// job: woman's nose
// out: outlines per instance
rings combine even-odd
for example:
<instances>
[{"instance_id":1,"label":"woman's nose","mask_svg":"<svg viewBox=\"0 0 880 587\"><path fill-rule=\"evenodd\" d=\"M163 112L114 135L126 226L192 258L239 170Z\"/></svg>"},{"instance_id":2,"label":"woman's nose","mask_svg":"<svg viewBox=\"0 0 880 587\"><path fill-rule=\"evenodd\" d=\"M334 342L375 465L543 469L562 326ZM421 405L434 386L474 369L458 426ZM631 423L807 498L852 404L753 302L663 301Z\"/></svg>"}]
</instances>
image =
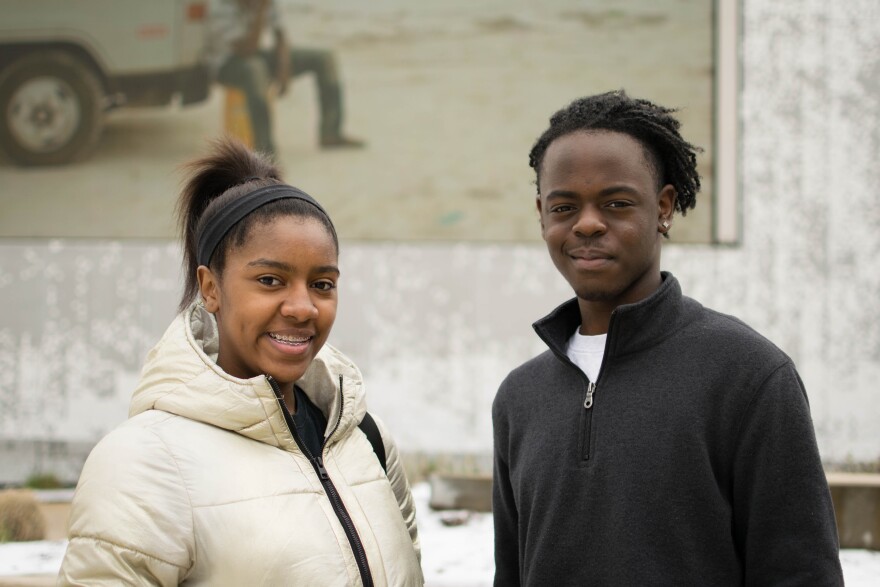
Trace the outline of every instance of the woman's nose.
<instances>
[{"instance_id":1,"label":"woman's nose","mask_svg":"<svg viewBox=\"0 0 880 587\"><path fill-rule=\"evenodd\" d=\"M311 298L309 288L304 285L302 286L293 286L288 289L281 305L281 314L286 317L294 319L299 322L305 322L317 317L318 309Z\"/></svg>"}]
</instances>

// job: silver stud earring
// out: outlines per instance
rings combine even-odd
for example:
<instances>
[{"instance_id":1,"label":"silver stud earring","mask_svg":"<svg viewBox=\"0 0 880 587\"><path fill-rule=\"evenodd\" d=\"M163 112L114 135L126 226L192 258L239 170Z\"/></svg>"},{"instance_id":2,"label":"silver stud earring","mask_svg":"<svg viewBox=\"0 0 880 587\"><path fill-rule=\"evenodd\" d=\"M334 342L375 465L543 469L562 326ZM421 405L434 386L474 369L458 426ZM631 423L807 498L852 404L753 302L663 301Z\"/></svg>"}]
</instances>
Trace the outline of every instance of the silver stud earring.
<instances>
[{"instance_id":1,"label":"silver stud earring","mask_svg":"<svg viewBox=\"0 0 880 587\"><path fill-rule=\"evenodd\" d=\"M668 230L670 226L670 224L668 221L664 220L662 223L662 226L664 230Z\"/></svg>"}]
</instances>

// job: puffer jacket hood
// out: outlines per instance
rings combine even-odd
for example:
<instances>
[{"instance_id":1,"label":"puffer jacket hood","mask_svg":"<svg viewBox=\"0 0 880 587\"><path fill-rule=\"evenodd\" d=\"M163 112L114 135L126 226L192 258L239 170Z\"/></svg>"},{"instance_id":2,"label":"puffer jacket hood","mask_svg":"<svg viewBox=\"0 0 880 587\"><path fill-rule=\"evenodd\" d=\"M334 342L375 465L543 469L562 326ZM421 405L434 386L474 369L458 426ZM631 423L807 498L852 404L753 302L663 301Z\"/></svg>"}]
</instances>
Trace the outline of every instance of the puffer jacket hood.
<instances>
[{"instance_id":1,"label":"puffer jacket hood","mask_svg":"<svg viewBox=\"0 0 880 587\"><path fill-rule=\"evenodd\" d=\"M84 465L70 511L68 547L59 573L58 585L90 585L110 581L114 584L175 586L306 585L419 587L424 584L414 503L399 452L382 420L372 413L386 453L386 470L381 466L370 440L358 427L366 411L363 380L356 366L337 350L325 344L297 384L326 415L328 423L321 455L308 455L300 449L286 413L266 376L243 379L230 376L217 366L218 335L214 316L195 304L175 319L148 356L130 406L130 418L98 442Z\"/></svg>"},{"instance_id":2,"label":"puffer jacket hood","mask_svg":"<svg viewBox=\"0 0 880 587\"><path fill-rule=\"evenodd\" d=\"M219 336L214 317L202 307L195 304L175 319L159 343L149 352L142 371L140 382L133 395L129 413L130 417L153 408L235 432L252 439L287 450L298 450L272 388L265 375L243 380L225 373L216 363L219 346ZM345 355L326 343L297 383L326 416L329 423L327 433L335 432L328 444L343 436L363 418L366 408L363 380L359 370Z\"/></svg>"}]
</instances>

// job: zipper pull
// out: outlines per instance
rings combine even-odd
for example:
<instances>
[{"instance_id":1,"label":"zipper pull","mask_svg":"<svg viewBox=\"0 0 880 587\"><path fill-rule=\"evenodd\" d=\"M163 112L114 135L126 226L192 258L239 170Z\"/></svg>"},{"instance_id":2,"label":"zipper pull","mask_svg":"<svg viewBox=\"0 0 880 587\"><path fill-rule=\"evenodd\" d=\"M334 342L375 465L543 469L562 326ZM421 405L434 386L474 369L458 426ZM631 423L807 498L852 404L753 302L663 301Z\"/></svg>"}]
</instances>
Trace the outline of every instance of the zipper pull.
<instances>
[{"instance_id":1,"label":"zipper pull","mask_svg":"<svg viewBox=\"0 0 880 587\"><path fill-rule=\"evenodd\" d=\"M314 460L317 465L318 472L320 477L323 482L329 479L329 476L325 468L321 457L314 457Z\"/></svg>"},{"instance_id":2,"label":"zipper pull","mask_svg":"<svg viewBox=\"0 0 880 587\"><path fill-rule=\"evenodd\" d=\"M283 399L283 396L281 392L280 388L274 378L270 374L265 374L265 377L277 399Z\"/></svg>"},{"instance_id":3,"label":"zipper pull","mask_svg":"<svg viewBox=\"0 0 880 587\"><path fill-rule=\"evenodd\" d=\"M586 397L583 405L585 409L590 409L593 405L594 400L593 399L594 394L596 390L596 385L594 382L590 381L588 385Z\"/></svg>"}]
</instances>

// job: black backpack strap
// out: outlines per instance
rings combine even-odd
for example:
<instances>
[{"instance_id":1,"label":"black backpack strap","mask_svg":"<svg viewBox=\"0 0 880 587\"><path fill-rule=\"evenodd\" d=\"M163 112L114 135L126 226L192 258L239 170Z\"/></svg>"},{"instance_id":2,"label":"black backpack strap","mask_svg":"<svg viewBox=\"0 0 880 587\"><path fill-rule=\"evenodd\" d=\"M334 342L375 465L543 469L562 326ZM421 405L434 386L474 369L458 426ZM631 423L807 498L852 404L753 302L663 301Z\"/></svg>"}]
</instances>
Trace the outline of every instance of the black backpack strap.
<instances>
[{"instance_id":1,"label":"black backpack strap","mask_svg":"<svg viewBox=\"0 0 880 587\"><path fill-rule=\"evenodd\" d=\"M358 426L366 436L372 446L373 450L376 455L383 470L387 475L386 456L384 445L381 434L375 421L367 411Z\"/></svg>"}]
</instances>

